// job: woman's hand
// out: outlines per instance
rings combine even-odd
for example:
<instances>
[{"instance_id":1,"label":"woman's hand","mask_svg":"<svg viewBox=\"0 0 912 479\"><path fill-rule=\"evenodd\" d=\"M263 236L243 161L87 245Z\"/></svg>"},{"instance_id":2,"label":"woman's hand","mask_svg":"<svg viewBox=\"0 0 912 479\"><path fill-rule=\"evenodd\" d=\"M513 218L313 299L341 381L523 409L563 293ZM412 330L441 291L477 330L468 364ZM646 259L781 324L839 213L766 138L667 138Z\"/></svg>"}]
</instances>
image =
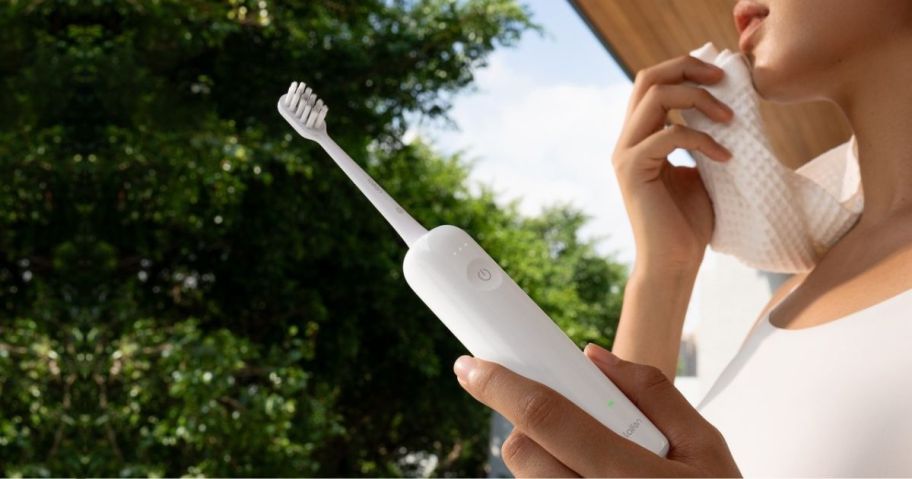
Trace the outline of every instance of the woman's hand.
<instances>
[{"instance_id":1,"label":"woman's hand","mask_svg":"<svg viewBox=\"0 0 912 479\"><path fill-rule=\"evenodd\" d=\"M657 368L623 360L597 345L589 344L584 351L587 356L659 429L670 441L670 449L665 459L609 429L551 388L517 374L498 364L468 356L460 356L454 366L459 382L476 399L499 412L514 425L514 430L502 445L502 458L515 477L618 477L667 476L740 477L740 473L721 434L692 407L685 398Z\"/></svg>"},{"instance_id":2,"label":"woman's hand","mask_svg":"<svg viewBox=\"0 0 912 479\"><path fill-rule=\"evenodd\" d=\"M612 156L612 162L632 228L637 248L637 263L640 268L673 272L698 268L713 231L714 218L710 200L696 168L671 165L666 156L678 148L697 150L718 161L724 161L730 156L727 150L706 133L678 124L665 128L668 110L675 108L697 108L710 118L721 122L730 121L734 114L731 109L703 88L678 84L686 80L710 84L722 79L725 71L689 55L682 55L638 72L629 101L624 125Z\"/></svg>"}]
</instances>

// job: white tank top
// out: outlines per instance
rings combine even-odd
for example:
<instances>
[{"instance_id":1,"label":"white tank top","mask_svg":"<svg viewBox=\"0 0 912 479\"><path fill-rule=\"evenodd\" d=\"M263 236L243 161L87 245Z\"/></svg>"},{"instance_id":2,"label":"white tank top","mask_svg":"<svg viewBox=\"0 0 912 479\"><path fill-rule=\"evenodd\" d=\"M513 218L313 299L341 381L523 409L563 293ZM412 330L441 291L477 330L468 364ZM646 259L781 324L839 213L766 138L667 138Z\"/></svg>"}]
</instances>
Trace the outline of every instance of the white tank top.
<instances>
[{"instance_id":1,"label":"white tank top","mask_svg":"<svg viewBox=\"0 0 912 479\"><path fill-rule=\"evenodd\" d=\"M860 311L820 325L796 330L781 329L770 324L768 312L750 332L742 345L697 406L697 410L722 433L743 476L912 476L912 293L910 289Z\"/></svg>"}]
</instances>

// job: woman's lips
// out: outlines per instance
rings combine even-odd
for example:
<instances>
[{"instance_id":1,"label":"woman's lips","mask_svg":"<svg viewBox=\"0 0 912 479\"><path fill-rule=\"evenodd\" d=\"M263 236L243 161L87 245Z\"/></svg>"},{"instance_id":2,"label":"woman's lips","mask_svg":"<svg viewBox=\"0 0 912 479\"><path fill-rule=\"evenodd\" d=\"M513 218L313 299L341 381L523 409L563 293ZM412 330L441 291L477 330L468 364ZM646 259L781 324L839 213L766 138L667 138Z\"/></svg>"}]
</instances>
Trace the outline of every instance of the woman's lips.
<instances>
[{"instance_id":1,"label":"woman's lips","mask_svg":"<svg viewBox=\"0 0 912 479\"><path fill-rule=\"evenodd\" d=\"M755 0L739 0L734 7L732 14L735 26L740 35L739 42L739 46L743 53L747 53L748 49L752 47L747 41L750 36L758 27L764 18L769 15L769 8L761 4Z\"/></svg>"},{"instance_id":2,"label":"woman's lips","mask_svg":"<svg viewBox=\"0 0 912 479\"><path fill-rule=\"evenodd\" d=\"M739 47L742 52L747 53L753 48L752 37L755 31L758 30L765 17L755 17L757 16L751 18L750 22L747 26L741 33L739 40Z\"/></svg>"}]
</instances>

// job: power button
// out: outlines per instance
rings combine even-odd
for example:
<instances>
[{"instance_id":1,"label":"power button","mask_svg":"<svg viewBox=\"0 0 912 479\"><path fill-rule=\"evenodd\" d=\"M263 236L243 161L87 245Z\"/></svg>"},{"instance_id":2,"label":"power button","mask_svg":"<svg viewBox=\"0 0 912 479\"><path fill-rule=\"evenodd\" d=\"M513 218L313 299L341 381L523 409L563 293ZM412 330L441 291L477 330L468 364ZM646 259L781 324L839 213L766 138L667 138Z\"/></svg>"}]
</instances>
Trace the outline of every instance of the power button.
<instances>
[{"instance_id":1,"label":"power button","mask_svg":"<svg viewBox=\"0 0 912 479\"><path fill-rule=\"evenodd\" d=\"M487 291L497 288L502 283L502 276L498 271L498 267L489 260L485 258L477 258L469 263L467 270L467 278L472 285L479 289Z\"/></svg>"}]
</instances>

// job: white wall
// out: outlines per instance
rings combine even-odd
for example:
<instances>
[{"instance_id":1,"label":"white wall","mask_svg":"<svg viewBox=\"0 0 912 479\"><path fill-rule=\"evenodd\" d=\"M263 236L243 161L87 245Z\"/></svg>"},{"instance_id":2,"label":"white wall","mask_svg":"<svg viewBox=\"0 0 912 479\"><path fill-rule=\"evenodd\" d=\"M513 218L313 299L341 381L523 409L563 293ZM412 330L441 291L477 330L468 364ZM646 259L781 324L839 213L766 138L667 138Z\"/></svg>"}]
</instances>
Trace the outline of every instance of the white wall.
<instances>
[{"instance_id":1,"label":"white wall","mask_svg":"<svg viewBox=\"0 0 912 479\"><path fill-rule=\"evenodd\" d=\"M789 275L763 272L746 266L733 257L707 250L706 257L700 271L694 293L698 298L699 321L694 329L697 346L697 372L696 383L686 395L691 402L696 405L737 351L774 291Z\"/></svg>"}]
</instances>

